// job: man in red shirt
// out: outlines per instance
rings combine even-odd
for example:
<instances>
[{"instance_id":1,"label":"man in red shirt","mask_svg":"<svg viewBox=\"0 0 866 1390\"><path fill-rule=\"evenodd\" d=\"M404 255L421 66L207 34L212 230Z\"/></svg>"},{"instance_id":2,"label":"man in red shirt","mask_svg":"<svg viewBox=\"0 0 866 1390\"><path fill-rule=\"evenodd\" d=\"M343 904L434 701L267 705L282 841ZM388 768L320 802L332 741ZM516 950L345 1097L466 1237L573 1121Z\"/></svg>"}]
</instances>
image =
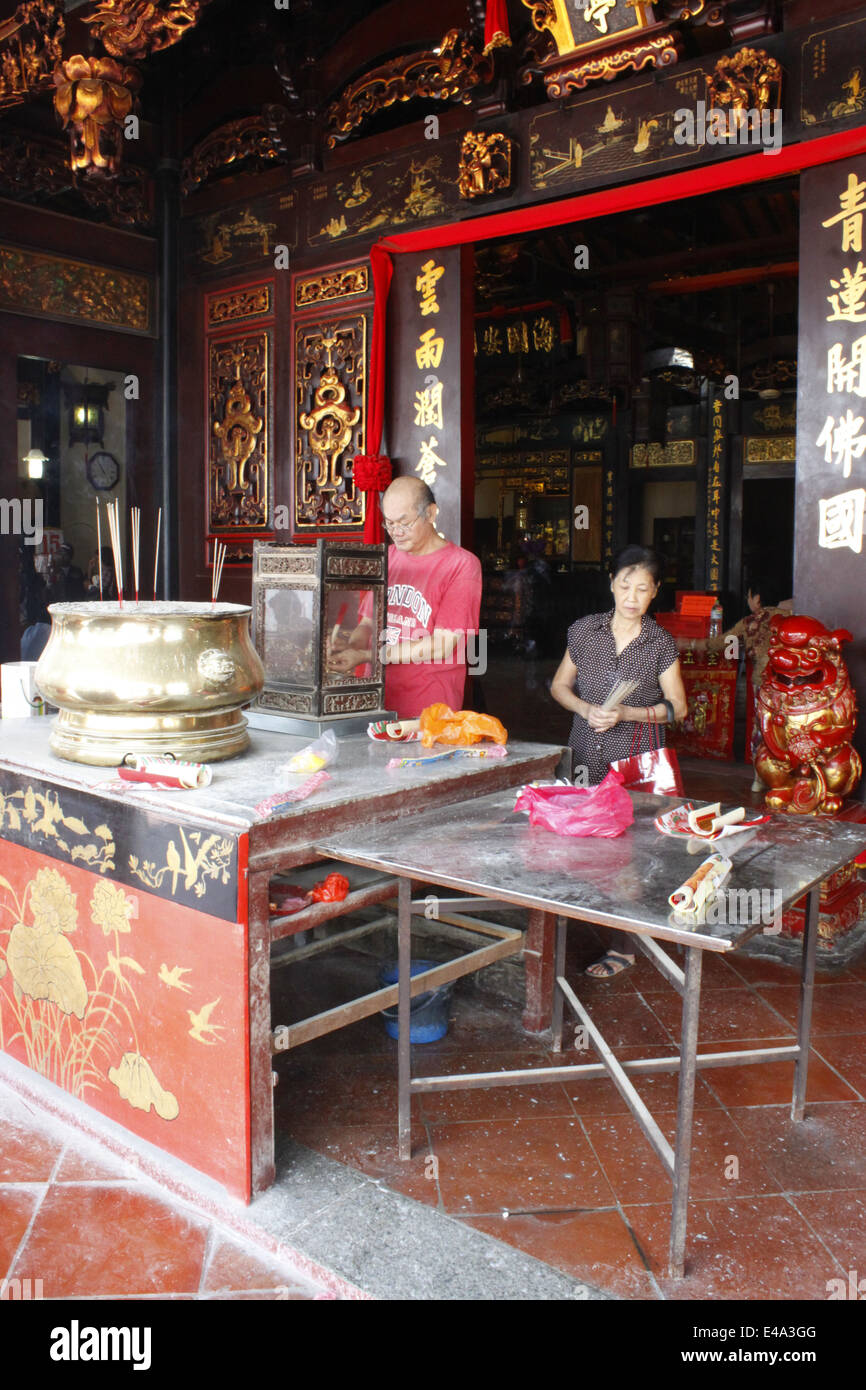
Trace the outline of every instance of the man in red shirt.
<instances>
[{"instance_id":1,"label":"man in red shirt","mask_svg":"<svg viewBox=\"0 0 866 1390\"><path fill-rule=\"evenodd\" d=\"M382 503L384 527L389 532L387 627L381 638L383 660L386 664L385 704L401 718L416 718L426 706L442 701L455 711L463 707L467 667L467 639L478 631L482 578L479 558L443 538L435 527L438 508L430 488L418 477L397 478L384 493ZM370 617L362 617L347 646L331 653L329 663L333 669L348 671L370 659L372 637Z\"/></svg>"}]
</instances>

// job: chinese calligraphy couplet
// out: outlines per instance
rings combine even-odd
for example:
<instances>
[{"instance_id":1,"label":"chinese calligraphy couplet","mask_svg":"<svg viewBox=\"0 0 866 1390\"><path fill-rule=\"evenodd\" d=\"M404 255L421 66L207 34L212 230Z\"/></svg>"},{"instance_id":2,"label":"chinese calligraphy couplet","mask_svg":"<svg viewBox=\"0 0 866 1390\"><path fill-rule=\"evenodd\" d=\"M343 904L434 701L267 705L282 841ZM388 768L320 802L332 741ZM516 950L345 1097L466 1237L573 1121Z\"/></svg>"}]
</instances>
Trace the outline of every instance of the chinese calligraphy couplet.
<instances>
[{"instance_id":1,"label":"chinese calligraphy couplet","mask_svg":"<svg viewBox=\"0 0 866 1390\"><path fill-rule=\"evenodd\" d=\"M859 156L803 172L800 182L800 258L794 596L797 612L808 613L833 628L849 628L855 636L848 662L862 711L866 697L866 664L863 657L863 639L866 634L863 599L866 576L863 530L866 519L866 232L866 157ZM857 744L863 743L863 718Z\"/></svg>"}]
</instances>

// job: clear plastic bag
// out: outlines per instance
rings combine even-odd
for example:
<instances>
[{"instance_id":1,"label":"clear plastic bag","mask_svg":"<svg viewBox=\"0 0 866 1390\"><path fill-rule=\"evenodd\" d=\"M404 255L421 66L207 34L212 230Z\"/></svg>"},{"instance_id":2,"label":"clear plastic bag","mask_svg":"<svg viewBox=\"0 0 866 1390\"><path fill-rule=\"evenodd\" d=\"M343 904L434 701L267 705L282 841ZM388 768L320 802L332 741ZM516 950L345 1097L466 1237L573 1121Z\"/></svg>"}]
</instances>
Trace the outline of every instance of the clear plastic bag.
<instances>
[{"instance_id":1,"label":"clear plastic bag","mask_svg":"<svg viewBox=\"0 0 866 1390\"><path fill-rule=\"evenodd\" d=\"M634 821L634 812L630 796L624 788L621 774L611 770L600 784L590 787L552 786L523 788L515 804L515 810L528 812L531 826L540 826L562 836L614 838L622 834Z\"/></svg>"},{"instance_id":2,"label":"clear plastic bag","mask_svg":"<svg viewBox=\"0 0 866 1390\"><path fill-rule=\"evenodd\" d=\"M338 755L338 743L334 730L328 729L325 733L296 753L280 771L291 773L315 773L335 762Z\"/></svg>"}]
</instances>

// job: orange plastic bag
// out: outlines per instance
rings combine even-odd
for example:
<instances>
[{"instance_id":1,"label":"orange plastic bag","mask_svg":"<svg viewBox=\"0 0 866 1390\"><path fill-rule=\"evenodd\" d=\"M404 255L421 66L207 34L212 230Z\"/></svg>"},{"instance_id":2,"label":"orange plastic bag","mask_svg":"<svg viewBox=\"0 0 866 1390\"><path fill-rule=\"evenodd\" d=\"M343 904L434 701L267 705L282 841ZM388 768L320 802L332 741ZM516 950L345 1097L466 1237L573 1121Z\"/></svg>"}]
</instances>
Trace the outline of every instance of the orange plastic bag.
<instances>
[{"instance_id":1,"label":"orange plastic bag","mask_svg":"<svg viewBox=\"0 0 866 1390\"><path fill-rule=\"evenodd\" d=\"M436 703L424 709L421 714L419 727L423 747L430 747L437 742L452 745L470 745L489 738L496 744L506 744L508 736L507 731L499 720L494 717L467 710L455 712L443 703Z\"/></svg>"}]
</instances>

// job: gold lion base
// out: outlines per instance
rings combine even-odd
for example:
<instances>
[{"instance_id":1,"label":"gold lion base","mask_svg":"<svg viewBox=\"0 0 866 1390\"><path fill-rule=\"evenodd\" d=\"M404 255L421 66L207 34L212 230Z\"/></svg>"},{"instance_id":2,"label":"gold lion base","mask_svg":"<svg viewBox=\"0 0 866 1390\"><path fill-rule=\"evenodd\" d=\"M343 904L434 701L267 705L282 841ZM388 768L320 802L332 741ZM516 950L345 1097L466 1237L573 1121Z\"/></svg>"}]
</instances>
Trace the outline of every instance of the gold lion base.
<instances>
[{"instance_id":1,"label":"gold lion base","mask_svg":"<svg viewBox=\"0 0 866 1390\"><path fill-rule=\"evenodd\" d=\"M115 714L61 711L55 720L49 741L52 752L62 759L95 766L112 767L120 765L128 753L156 755L173 754L179 761L210 762L232 758L246 751L250 744L246 719L238 708L206 713L157 715Z\"/></svg>"}]
</instances>

